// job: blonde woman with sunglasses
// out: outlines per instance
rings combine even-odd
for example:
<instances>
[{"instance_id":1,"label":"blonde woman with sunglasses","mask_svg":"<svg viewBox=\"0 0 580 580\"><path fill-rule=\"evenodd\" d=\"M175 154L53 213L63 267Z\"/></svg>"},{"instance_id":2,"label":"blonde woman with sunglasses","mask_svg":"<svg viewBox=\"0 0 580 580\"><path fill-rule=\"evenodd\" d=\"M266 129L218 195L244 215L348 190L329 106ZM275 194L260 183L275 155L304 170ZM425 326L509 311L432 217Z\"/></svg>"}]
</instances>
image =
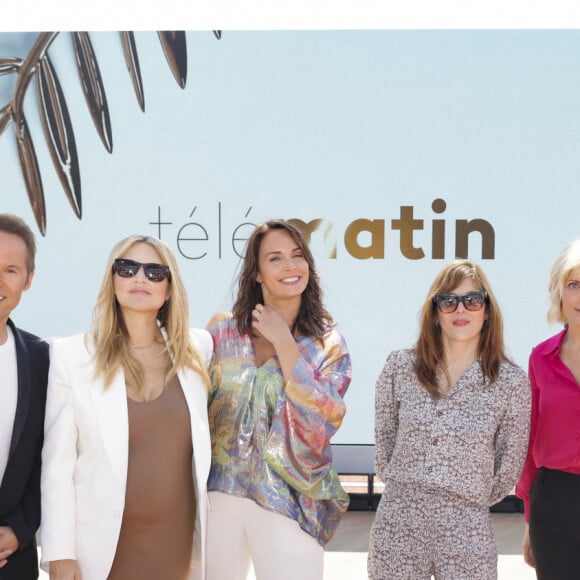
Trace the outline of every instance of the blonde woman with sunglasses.
<instances>
[{"instance_id":1,"label":"blonde woman with sunglasses","mask_svg":"<svg viewBox=\"0 0 580 580\"><path fill-rule=\"evenodd\" d=\"M208 332L188 329L188 301L175 258L165 243L147 236L131 236L120 241L112 250L95 306L92 330L87 334L54 340L51 351L41 482L42 502L42 564L53 580L124 580L135 577L144 580L205 578L206 484L210 463L210 443L207 416L208 364L213 350Z\"/></svg>"},{"instance_id":2,"label":"blonde woman with sunglasses","mask_svg":"<svg viewBox=\"0 0 580 580\"><path fill-rule=\"evenodd\" d=\"M510 492L518 478L524 462L528 438L530 406L530 388L525 372L510 362L504 352L502 320L498 305L486 277L479 266L471 262L456 261L443 268L434 281L422 309L419 339L413 349L396 351L389 355L376 385L376 408L375 423L377 472L385 486L371 531L368 559L369 579L374 580L447 580L492 580L497 578L497 554L488 508Z\"/></svg>"}]
</instances>

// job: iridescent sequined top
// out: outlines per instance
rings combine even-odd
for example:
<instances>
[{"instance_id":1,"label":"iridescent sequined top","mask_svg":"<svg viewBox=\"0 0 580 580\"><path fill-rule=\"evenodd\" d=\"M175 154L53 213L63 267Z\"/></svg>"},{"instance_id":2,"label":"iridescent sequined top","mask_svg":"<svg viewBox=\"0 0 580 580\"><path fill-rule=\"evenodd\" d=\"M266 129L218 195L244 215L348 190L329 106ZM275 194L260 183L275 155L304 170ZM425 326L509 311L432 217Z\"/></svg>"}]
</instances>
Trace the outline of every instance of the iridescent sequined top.
<instances>
[{"instance_id":1,"label":"iridescent sequined top","mask_svg":"<svg viewBox=\"0 0 580 580\"><path fill-rule=\"evenodd\" d=\"M296 521L302 529L324 545L330 540L348 506L348 497L342 488L332 462L330 440L341 424L345 411L343 398L351 379L351 362L343 336L334 330L328 331L323 343L308 337L297 337L297 345L301 356L294 369L292 380L285 384L277 357L273 357L257 369L253 342L249 333L239 333L235 320L228 314L223 314L209 329L214 341L214 356L210 367L211 389L208 414L212 441L212 463L208 484L208 491L218 491L254 500L261 507L286 516Z\"/></svg>"}]
</instances>

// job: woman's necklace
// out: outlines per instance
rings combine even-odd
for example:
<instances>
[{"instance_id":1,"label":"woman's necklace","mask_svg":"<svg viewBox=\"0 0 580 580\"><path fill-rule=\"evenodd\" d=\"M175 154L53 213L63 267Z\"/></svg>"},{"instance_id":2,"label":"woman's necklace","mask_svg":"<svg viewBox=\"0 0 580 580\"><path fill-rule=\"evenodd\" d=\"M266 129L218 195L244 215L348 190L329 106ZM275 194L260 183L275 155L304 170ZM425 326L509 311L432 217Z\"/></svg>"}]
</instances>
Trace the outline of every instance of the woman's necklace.
<instances>
[{"instance_id":1,"label":"woman's necklace","mask_svg":"<svg viewBox=\"0 0 580 580\"><path fill-rule=\"evenodd\" d=\"M151 344L137 346L135 345L131 345L130 347L132 350L143 351L151 349L156 343L158 341L154 341L150 343Z\"/></svg>"}]
</instances>

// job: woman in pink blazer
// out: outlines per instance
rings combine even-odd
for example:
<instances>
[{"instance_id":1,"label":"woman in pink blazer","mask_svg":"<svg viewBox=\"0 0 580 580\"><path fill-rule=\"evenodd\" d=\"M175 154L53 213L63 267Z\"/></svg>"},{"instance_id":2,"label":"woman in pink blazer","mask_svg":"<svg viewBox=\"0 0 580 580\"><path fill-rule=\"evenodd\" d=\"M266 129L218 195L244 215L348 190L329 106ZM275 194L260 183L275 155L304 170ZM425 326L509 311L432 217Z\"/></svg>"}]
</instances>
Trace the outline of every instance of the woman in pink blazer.
<instances>
[{"instance_id":1,"label":"woman in pink blazer","mask_svg":"<svg viewBox=\"0 0 580 580\"><path fill-rule=\"evenodd\" d=\"M187 580L204 577L207 497L206 484L210 463L210 442L207 418L207 366L212 354L211 338L205 330L189 330L187 297L174 256L166 245L153 237L129 236L113 248L95 306L93 326L90 333L56 340L52 342L41 481L42 503L41 547L43 568L48 569L52 580L157 579Z\"/></svg>"}]
</instances>

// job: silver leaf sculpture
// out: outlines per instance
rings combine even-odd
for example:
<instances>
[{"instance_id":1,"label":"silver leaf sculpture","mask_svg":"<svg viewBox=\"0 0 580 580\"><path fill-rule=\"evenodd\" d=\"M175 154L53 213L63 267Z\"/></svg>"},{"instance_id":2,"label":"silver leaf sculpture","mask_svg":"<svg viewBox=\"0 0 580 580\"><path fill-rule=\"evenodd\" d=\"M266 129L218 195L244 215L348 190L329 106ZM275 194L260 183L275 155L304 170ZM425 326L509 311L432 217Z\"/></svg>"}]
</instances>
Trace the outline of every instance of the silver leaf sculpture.
<instances>
[{"instance_id":1,"label":"silver leaf sculpture","mask_svg":"<svg viewBox=\"0 0 580 580\"><path fill-rule=\"evenodd\" d=\"M78 158L72 124L62 89L55 71L48 56L46 54L39 63L37 78L37 91L43 129L52 160L62 186L73 209L78 218L82 218L82 207L80 174Z\"/></svg>"},{"instance_id":2,"label":"silver leaf sculpture","mask_svg":"<svg viewBox=\"0 0 580 580\"><path fill-rule=\"evenodd\" d=\"M46 213L42 181L34 148L29 129L24 115L20 115L16 131L16 139L19 158L22 169L30 203L38 226L44 236L46 229Z\"/></svg>"},{"instance_id":3,"label":"silver leaf sculpture","mask_svg":"<svg viewBox=\"0 0 580 580\"><path fill-rule=\"evenodd\" d=\"M142 111L145 112L145 105L143 85L141 75L138 55L133 32L129 31L125 32L121 32L121 40L125 59L139 105Z\"/></svg>"},{"instance_id":4,"label":"silver leaf sculpture","mask_svg":"<svg viewBox=\"0 0 580 580\"><path fill-rule=\"evenodd\" d=\"M74 52L78 71L86 102L94 124L106 150L111 154L113 146L111 125L105 90L95 54L87 32L72 32Z\"/></svg>"},{"instance_id":5,"label":"silver leaf sculpture","mask_svg":"<svg viewBox=\"0 0 580 580\"><path fill-rule=\"evenodd\" d=\"M46 145L59 180L76 216L82 219L82 202L80 168L73 126L63 90L56 71L48 55L48 49L60 32L44 32L39 34L27 56L23 59L15 57L0 57L0 75L17 74L17 80L11 101L0 108L0 136L12 123L22 172L30 204L38 227L42 235L46 235L47 220L45 199L41 175L33 141L23 110L24 98L32 79L36 78L36 94ZM72 32L73 50L86 103L97 132L107 151L111 154L113 147L112 128L103 79L101 75L96 56L87 32ZM158 33L166 60L176 81L181 88L185 88L187 77L187 52L185 31L164 31ZM121 32L121 43L124 56L139 106L143 112L145 108L144 92L137 49L133 32ZM221 31L213 31L216 38L221 39Z\"/></svg>"},{"instance_id":6,"label":"silver leaf sculpture","mask_svg":"<svg viewBox=\"0 0 580 580\"><path fill-rule=\"evenodd\" d=\"M181 31L166 32L159 32L159 37L168 63L176 81L181 88L185 88L187 73L187 57L185 32Z\"/></svg>"}]
</instances>

